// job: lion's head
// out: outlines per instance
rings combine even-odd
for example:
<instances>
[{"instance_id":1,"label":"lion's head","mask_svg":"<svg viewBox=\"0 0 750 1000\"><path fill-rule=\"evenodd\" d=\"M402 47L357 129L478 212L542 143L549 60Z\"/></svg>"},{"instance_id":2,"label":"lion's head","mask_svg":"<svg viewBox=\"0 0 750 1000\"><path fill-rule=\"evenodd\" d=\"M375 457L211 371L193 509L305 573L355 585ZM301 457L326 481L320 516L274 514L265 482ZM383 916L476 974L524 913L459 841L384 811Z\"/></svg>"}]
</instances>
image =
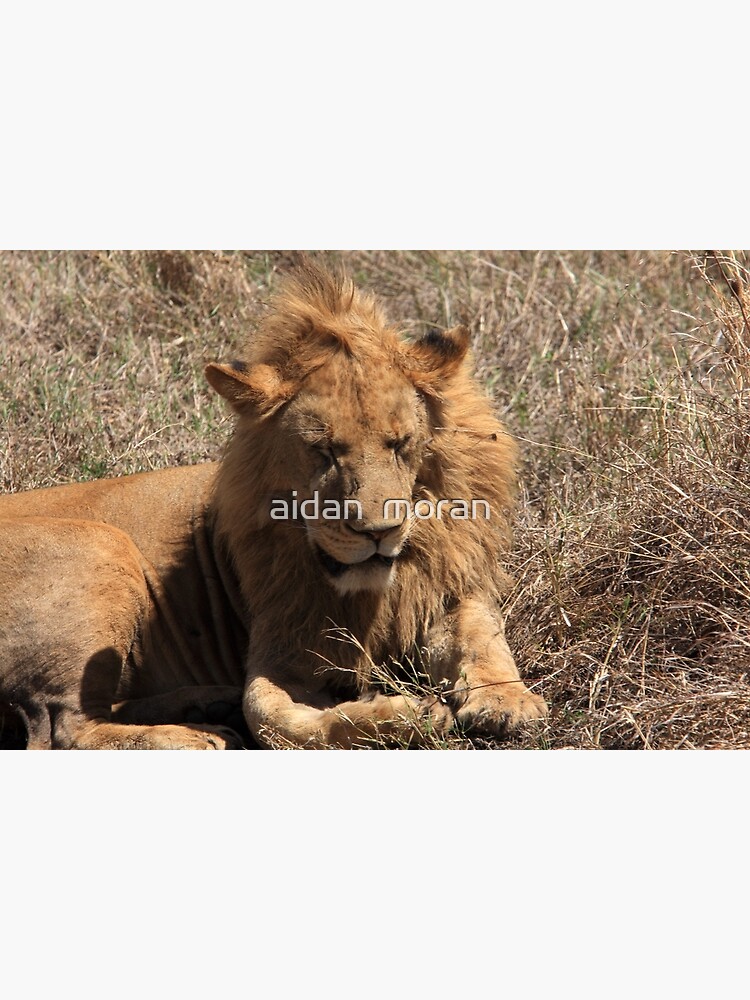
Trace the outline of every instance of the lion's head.
<instances>
[{"instance_id":1,"label":"lion's head","mask_svg":"<svg viewBox=\"0 0 750 1000\"><path fill-rule=\"evenodd\" d=\"M410 501L430 436L426 407L400 368L392 365L379 372L377 392L371 391L375 358L354 364L344 348L301 382L298 390L278 416L278 431L286 442L286 495L271 516L300 511L309 543L320 560L323 571L340 592L383 589L393 576L393 564L403 550L412 523L402 501Z\"/></svg>"},{"instance_id":2,"label":"lion's head","mask_svg":"<svg viewBox=\"0 0 750 1000\"><path fill-rule=\"evenodd\" d=\"M247 345L240 362L208 365L207 380L235 409L240 417L217 483L218 527L248 583L245 596L256 604L277 587L276 602L295 604L292 591L298 584L306 589L305 601L298 600L297 618L310 620L316 600L331 615L331 602L386 595L413 640L435 611L477 585L495 590L504 578L496 562L500 546L507 540L508 510L513 484L514 446L492 413L489 402L473 383L467 359L469 333L464 326L409 342L389 323L372 297L355 289L350 281L307 266L286 280L272 310ZM452 500L466 502L485 500L491 516L453 516ZM439 516L415 517L419 500L435 508L443 500Z\"/></svg>"}]
</instances>

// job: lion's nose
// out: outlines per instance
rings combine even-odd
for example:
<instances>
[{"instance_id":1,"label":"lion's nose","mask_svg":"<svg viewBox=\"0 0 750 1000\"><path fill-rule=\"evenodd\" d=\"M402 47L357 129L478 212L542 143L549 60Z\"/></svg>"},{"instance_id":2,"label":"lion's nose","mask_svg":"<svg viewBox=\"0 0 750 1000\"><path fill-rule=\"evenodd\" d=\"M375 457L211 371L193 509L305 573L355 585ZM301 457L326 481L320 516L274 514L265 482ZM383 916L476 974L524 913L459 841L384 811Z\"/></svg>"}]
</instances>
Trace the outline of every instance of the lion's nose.
<instances>
[{"instance_id":1,"label":"lion's nose","mask_svg":"<svg viewBox=\"0 0 750 1000\"><path fill-rule=\"evenodd\" d=\"M394 520L383 521L375 523L366 523L353 521L347 522L349 528L361 535L365 535L378 543L393 530L401 526L403 519L392 519Z\"/></svg>"}]
</instances>

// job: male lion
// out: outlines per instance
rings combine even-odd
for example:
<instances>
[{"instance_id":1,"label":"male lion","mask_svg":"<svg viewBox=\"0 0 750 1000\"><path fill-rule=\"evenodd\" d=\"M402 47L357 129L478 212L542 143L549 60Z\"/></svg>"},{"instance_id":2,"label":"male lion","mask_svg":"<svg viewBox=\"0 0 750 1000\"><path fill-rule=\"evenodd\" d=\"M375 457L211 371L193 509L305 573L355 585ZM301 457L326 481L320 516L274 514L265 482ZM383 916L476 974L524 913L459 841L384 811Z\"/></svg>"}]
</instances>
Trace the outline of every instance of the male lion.
<instances>
[{"instance_id":1,"label":"male lion","mask_svg":"<svg viewBox=\"0 0 750 1000\"><path fill-rule=\"evenodd\" d=\"M247 726L259 745L319 748L372 745L374 739L399 746L457 723L469 730L494 735L546 714L546 703L523 685L505 639L497 604L506 582L497 560L508 540L508 512L513 486L514 446L471 379L466 358L469 336L463 326L409 343L391 326L371 296L308 263L287 280L271 314L248 343L243 361L207 366L207 379L239 415L224 461L0 497L2 544L0 630L0 702L24 719L30 748L234 748L242 745L235 732L219 725L222 707L241 702ZM440 694L420 698L375 686L375 666L414 662ZM473 519L465 513L473 499L487 502Z\"/></svg>"}]
</instances>

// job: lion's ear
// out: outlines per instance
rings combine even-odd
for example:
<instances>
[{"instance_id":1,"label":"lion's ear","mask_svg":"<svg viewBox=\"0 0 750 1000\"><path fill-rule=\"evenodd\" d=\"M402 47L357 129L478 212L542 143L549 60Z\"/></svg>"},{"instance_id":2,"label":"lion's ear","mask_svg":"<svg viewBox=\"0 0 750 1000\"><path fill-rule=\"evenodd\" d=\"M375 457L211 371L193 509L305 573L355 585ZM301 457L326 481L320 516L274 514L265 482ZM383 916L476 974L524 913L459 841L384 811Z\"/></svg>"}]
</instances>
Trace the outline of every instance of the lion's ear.
<instances>
[{"instance_id":1,"label":"lion's ear","mask_svg":"<svg viewBox=\"0 0 750 1000\"><path fill-rule=\"evenodd\" d=\"M459 326L444 332L432 331L406 349L411 378L416 386L426 391L439 389L440 382L450 377L459 369L467 354L470 340L470 331L464 326Z\"/></svg>"},{"instance_id":2,"label":"lion's ear","mask_svg":"<svg viewBox=\"0 0 750 1000\"><path fill-rule=\"evenodd\" d=\"M261 364L249 367L242 362L237 361L229 365L209 363L205 370L206 377L211 386L239 413L255 410L263 415L269 415L290 398L292 393L290 387L284 383L275 369L269 365Z\"/></svg>"}]
</instances>

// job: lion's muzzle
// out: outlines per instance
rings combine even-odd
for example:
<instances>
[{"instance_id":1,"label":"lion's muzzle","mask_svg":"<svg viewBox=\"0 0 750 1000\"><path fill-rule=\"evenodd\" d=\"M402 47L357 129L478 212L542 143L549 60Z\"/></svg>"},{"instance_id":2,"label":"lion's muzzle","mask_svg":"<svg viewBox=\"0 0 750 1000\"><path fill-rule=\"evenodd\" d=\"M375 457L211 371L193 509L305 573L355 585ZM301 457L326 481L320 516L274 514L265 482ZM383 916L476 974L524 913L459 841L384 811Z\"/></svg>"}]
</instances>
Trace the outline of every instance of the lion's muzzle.
<instances>
[{"instance_id":1,"label":"lion's muzzle","mask_svg":"<svg viewBox=\"0 0 750 1000\"><path fill-rule=\"evenodd\" d=\"M305 520L307 533L322 566L336 587L343 592L355 590L381 590L388 586L392 578L393 568L402 550L408 534L409 526L405 520L354 523L345 521L329 522L318 520Z\"/></svg>"}]
</instances>

